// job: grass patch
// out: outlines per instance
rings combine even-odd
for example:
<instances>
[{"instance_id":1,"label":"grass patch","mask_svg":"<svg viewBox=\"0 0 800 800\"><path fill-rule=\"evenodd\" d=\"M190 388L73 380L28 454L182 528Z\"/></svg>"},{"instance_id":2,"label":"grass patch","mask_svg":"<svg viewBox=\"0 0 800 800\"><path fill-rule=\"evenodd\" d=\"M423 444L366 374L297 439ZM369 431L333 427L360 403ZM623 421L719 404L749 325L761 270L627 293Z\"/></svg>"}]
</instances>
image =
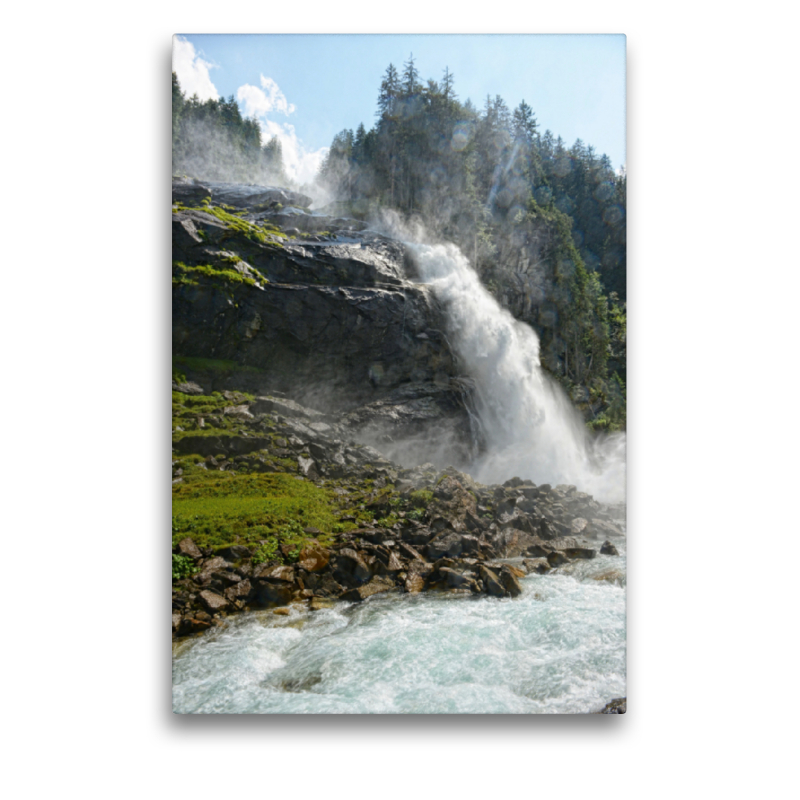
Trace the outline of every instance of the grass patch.
<instances>
[{"instance_id":1,"label":"grass patch","mask_svg":"<svg viewBox=\"0 0 800 800\"><path fill-rule=\"evenodd\" d=\"M433 501L433 492L429 490L420 490L411 493L410 497L413 505L418 508L425 508Z\"/></svg>"},{"instance_id":2,"label":"grass patch","mask_svg":"<svg viewBox=\"0 0 800 800\"><path fill-rule=\"evenodd\" d=\"M331 533L338 522L335 496L325 489L291 475L280 473L234 475L216 472L193 476L190 480L173 486L173 545L189 535L199 546L217 548L238 544L257 549L265 542L269 545L270 540L300 548L309 537L302 532L304 527L314 527L323 532L322 543L331 543Z\"/></svg>"}]
</instances>

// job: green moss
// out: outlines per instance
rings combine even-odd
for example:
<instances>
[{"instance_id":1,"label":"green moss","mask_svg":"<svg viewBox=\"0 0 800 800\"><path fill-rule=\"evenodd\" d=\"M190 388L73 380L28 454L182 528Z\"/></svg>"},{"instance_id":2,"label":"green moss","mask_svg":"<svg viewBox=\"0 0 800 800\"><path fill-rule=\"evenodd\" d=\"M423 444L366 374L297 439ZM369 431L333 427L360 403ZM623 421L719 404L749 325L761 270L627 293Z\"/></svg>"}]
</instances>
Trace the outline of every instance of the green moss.
<instances>
[{"instance_id":1,"label":"green moss","mask_svg":"<svg viewBox=\"0 0 800 800\"><path fill-rule=\"evenodd\" d=\"M429 490L420 490L414 492L410 495L412 503L415 507L422 508L426 507L433 501L433 492Z\"/></svg>"},{"instance_id":2,"label":"green moss","mask_svg":"<svg viewBox=\"0 0 800 800\"><path fill-rule=\"evenodd\" d=\"M256 282L253 278L243 275L237 271L216 267L209 264L205 264L188 266L181 262L173 261L173 283L198 283L194 278L201 276L216 282L220 281L232 284L245 284L256 287Z\"/></svg>"},{"instance_id":3,"label":"green moss","mask_svg":"<svg viewBox=\"0 0 800 800\"><path fill-rule=\"evenodd\" d=\"M200 209L214 216L230 228L244 234L246 237L264 244L276 244L270 237L286 238L286 234L275 226L267 224L258 225L247 221L219 207L208 204Z\"/></svg>"}]
</instances>

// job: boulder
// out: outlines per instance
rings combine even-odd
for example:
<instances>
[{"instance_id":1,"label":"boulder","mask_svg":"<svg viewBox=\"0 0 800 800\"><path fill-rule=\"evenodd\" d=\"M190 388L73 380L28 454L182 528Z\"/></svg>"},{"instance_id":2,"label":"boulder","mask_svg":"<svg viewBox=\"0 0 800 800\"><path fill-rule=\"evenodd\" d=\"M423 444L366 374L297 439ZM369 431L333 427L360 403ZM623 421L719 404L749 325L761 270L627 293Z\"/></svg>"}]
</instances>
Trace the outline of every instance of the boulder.
<instances>
[{"instance_id":1,"label":"boulder","mask_svg":"<svg viewBox=\"0 0 800 800\"><path fill-rule=\"evenodd\" d=\"M345 585L366 583L371 577L372 573L362 557L354 550L347 548L338 551L334 560L333 575L337 581Z\"/></svg>"},{"instance_id":2,"label":"boulder","mask_svg":"<svg viewBox=\"0 0 800 800\"><path fill-rule=\"evenodd\" d=\"M265 580L274 583L280 583L293 584L295 580L295 572L292 566L280 565L279 566L263 567L258 573L256 577L260 580Z\"/></svg>"},{"instance_id":3,"label":"boulder","mask_svg":"<svg viewBox=\"0 0 800 800\"><path fill-rule=\"evenodd\" d=\"M573 536L581 535L588 532L589 524L587 520L583 518L579 517L572 520L571 525L571 532Z\"/></svg>"},{"instance_id":4,"label":"boulder","mask_svg":"<svg viewBox=\"0 0 800 800\"><path fill-rule=\"evenodd\" d=\"M195 544L192 539L187 537L180 541L178 545L178 550L181 555L197 560L202 558L202 554L198 547Z\"/></svg>"},{"instance_id":5,"label":"boulder","mask_svg":"<svg viewBox=\"0 0 800 800\"><path fill-rule=\"evenodd\" d=\"M626 714L626 698L616 698L608 703L602 710L595 713L604 714Z\"/></svg>"},{"instance_id":6,"label":"boulder","mask_svg":"<svg viewBox=\"0 0 800 800\"><path fill-rule=\"evenodd\" d=\"M596 557L598 551L588 548L567 548L562 552L570 559L592 559Z\"/></svg>"},{"instance_id":7,"label":"boulder","mask_svg":"<svg viewBox=\"0 0 800 800\"><path fill-rule=\"evenodd\" d=\"M300 552L298 562L299 567L309 572L318 572L324 569L329 563L331 554L329 549L322 547L316 540L308 543L304 549Z\"/></svg>"},{"instance_id":8,"label":"boulder","mask_svg":"<svg viewBox=\"0 0 800 800\"><path fill-rule=\"evenodd\" d=\"M257 601L261 606L282 605L288 604L292 599L294 592L292 585L284 583L271 583L266 581L258 584L255 594Z\"/></svg>"},{"instance_id":9,"label":"boulder","mask_svg":"<svg viewBox=\"0 0 800 800\"><path fill-rule=\"evenodd\" d=\"M228 601L223 597L213 592L206 590L199 592L199 598L210 614L215 614L228 608Z\"/></svg>"},{"instance_id":10,"label":"boulder","mask_svg":"<svg viewBox=\"0 0 800 800\"><path fill-rule=\"evenodd\" d=\"M353 588L345 592L341 595L340 599L352 602L360 602L375 594L387 592L395 588L394 582L386 578L377 576L367 583Z\"/></svg>"},{"instance_id":11,"label":"boulder","mask_svg":"<svg viewBox=\"0 0 800 800\"><path fill-rule=\"evenodd\" d=\"M245 579L228 587L225 591L225 598L232 602L241 599L247 599L252 591L252 586L249 580Z\"/></svg>"},{"instance_id":12,"label":"boulder","mask_svg":"<svg viewBox=\"0 0 800 800\"><path fill-rule=\"evenodd\" d=\"M504 565L499 574L499 580L506 592L512 597L518 597L522 592L522 588L515 573L520 572L520 570L516 570L509 565Z\"/></svg>"},{"instance_id":13,"label":"boulder","mask_svg":"<svg viewBox=\"0 0 800 800\"><path fill-rule=\"evenodd\" d=\"M172 387L172 391L177 391L189 395L201 395L205 394L203 388L196 383L192 382L187 382L177 383L173 382Z\"/></svg>"},{"instance_id":14,"label":"boulder","mask_svg":"<svg viewBox=\"0 0 800 800\"><path fill-rule=\"evenodd\" d=\"M533 573L542 574L549 572L552 568L546 557L541 559L541 558L527 559L523 560L523 563L529 574Z\"/></svg>"},{"instance_id":15,"label":"boulder","mask_svg":"<svg viewBox=\"0 0 800 800\"><path fill-rule=\"evenodd\" d=\"M486 566L481 566L479 570L480 576L484 584L485 591L489 594L498 597L505 597L507 593L497 574Z\"/></svg>"},{"instance_id":16,"label":"boulder","mask_svg":"<svg viewBox=\"0 0 800 800\"><path fill-rule=\"evenodd\" d=\"M547 560L551 567L556 567L564 565L570 563L570 559L564 555L564 553L557 551L551 551L547 556Z\"/></svg>"},{"instance_id":17,"label":"boulder","mask_svg":"<svg viewBox=\"0 0 800 800\"><path fill-rule=\"evenodd\" d=\"M202 632L210 628L212 624L210 621L201 620L196 617L187 616L182 619L177 633L181 636Z\"/></svg>"},{"instance_id":18,"label":"boulder","mask_svg":"<svg viewBox=\"0 0 800 800\"><path fill-rule=\"evenodd\" d=\"M230 561L239 561L251 558L252 554L251 550L245 546L241 545L234 545L217 551L218 555Z\"/></svg>"},{"instance_id":19,"label":"boulder","mask_svg":"<svg viewBox=\"0 0 800 800\"><path fill-rule=\"evenodd\" d=\"M600 554L611 555L620 555L617 549L609 540L605 540L600 549Z\"/></svg>"}]
</instances>

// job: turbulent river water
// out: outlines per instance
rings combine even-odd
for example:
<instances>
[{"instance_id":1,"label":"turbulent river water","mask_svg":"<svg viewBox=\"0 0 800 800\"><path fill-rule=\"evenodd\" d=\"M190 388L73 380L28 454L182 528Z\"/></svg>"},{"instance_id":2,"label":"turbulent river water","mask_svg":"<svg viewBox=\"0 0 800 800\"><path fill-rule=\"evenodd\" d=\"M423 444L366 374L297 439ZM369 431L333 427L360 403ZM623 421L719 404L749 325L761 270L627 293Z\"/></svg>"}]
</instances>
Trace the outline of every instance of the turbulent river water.
<instances>
[{"instance_id":1,"label":"turbulent river water","mask_svg":"<svg viewBox=\"0 0 800 800\"><path fill-rule=\"evenodd\" d=\"M175 645L173 664L173 707L177 713L588 713L600 710L608 701L625 694L625 538L616 541L620 556L575 562L553 575L531 575L522 579L523 593L516 600L434 594L376 596L360 604L338 603L333 608L312 612L293 606L289 617L262 610L230 619L226 627Z\"/></svg>"}]
</instances>

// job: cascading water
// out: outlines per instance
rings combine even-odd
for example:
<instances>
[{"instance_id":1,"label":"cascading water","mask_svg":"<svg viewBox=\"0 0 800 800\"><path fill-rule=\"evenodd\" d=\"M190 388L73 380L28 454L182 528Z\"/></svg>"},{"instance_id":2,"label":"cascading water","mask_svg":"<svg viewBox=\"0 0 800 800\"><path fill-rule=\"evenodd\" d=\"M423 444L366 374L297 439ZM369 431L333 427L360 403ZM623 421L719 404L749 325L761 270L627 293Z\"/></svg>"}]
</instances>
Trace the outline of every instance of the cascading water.
<instances>
[{"instance_id":1,"label":"cascading water","mask_svg":"<svg viewBox=\"0 0 800 800\"><path fill-rule=\"evenodd\" d=\"M514 476L540 483L571 483L605 502L620 502L625 498L625 438L623 434L592 438L563 391L545 374L540 365L538 336L528 325L517 321L487 291L463 254L452 244L410 244L422 280L430 284L444 305L448 316L448 337L475 384L474 399L487 449L468 471L482 483L501 483Z\"/></svg>"}]
</instances>

